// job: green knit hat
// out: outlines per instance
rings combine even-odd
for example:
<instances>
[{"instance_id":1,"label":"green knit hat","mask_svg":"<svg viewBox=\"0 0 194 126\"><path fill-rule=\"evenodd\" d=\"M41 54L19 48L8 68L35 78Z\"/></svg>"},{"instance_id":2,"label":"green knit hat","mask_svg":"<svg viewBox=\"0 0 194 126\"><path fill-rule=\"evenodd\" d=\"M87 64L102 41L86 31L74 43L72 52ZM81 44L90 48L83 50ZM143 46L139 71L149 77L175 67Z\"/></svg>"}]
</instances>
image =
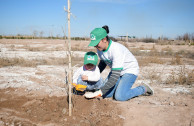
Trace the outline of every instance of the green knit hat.
<instances>
[{"instance_id":1,"label":"green knit hat","mask_svg":"<svg viewBox=\"0 0 194 126\"><path fill-rule=\"evenodd\" d=\"M107 33L105 29L103 28L95 28L90 34L91 41L89 45L87 46L96 46L101 40L107 36Z\"/></svg>"},{"instance_id":2,"label":"green knit hat","mask_svg":"<svg viewBox=\"0 0 194 126\"><path fill-rule=\"evenodd\" d=\"M91 64L96 65L98 61L98 57L96 53L94 52L90 52L92 51L88 52L87 52L84 57L84 65L89 64Z\"/></svg>"}]
</instances>

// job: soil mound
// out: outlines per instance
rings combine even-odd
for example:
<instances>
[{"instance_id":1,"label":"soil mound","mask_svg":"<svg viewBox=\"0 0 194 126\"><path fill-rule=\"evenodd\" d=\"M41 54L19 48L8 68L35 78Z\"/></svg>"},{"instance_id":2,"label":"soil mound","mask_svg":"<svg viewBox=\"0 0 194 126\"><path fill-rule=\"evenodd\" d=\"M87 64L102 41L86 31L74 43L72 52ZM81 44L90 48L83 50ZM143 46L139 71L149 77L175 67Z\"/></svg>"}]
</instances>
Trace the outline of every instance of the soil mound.
<instances>
[{"instance_id":1,"label":"soil mound","mask_svg":"<svg viewBox=\"0 0 194 126\"><path fill-rule=\"evenodd\" d=\"M73 107L72 112L72 116L69 116L68 101L68 97L58 97L54 96L50 97L48 96L44 97L26 96L19 96L13 93L12 89L0 90L0 125L22 125L26 126L45 125L51 125L55 126L57 125L61 126L63 125L67 126L78 125L90 126L93 125L97 126L116 125L122 125L122 120L119 116L120 112L121 113L119 108L112 103L115 101L108 100L110 99L105 100L95 99L87 100L82 96L77 95L73 95L72 100Z\"/></svg>"}]
</instances>

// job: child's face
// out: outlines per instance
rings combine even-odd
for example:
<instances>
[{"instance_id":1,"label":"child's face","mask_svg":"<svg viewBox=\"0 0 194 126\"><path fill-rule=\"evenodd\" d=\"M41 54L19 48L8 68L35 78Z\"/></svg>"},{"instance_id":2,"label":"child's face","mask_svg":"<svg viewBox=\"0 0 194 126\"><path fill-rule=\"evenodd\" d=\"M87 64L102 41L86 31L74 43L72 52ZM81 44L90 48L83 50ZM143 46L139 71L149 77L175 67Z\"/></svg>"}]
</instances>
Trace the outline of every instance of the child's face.
<instances>
[{"instance_id":1,"label":"child's face","mask_svg":"<svg viewBox=\"0 0 194 126\"><path fill-rule=\"evenodd\" d=\"M87 70L90 70L94 68L96 66L92 64L86 64L85 66Z\"/></svg>"}]
</instances>

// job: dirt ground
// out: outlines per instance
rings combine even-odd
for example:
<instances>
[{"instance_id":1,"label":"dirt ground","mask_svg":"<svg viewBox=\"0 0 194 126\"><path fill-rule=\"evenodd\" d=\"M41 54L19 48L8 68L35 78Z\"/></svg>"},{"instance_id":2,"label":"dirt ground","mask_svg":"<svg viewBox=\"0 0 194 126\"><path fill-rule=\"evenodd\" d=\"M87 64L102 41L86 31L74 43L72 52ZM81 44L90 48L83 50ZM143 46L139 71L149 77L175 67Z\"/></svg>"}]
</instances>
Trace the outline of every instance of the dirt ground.
<instances>
[{"instance_id":1,"label":"dirt ground","mask_svg":"<svg viewBox=\"0 0 194 126\"><path fill-rule=\"evenodd\" d=\"M73 105L72 112L72 116L69 115L67 89L66 87L67 65L64 65L48 63L46 65L37 63L38 65L33 66L14 65L4 66L0 67L0 126L79 126L143 126L194 126L194 84L187 85L167 84L163 83L167 75L172 71L169 70L174 70L175 74L181 65L174 66L163 64L153 64L149 66L144 66L140 68L140 74L134 86L135 87L141 84L142 81L151 85L154 90L154 96L140 96L124 102L116 101L111 98L105 99L100 98L88 100L79 95L73 95L72 100ZM0 43L1 48L0 53L1 59L11 59L15 58L32 60L33 59L37 59L46 61L54 58L54 60L67 57L67 52L63 50L65 45L63 40L10 40L2 39ZM73 48L83 48L83 51L74 51L73 54L77 57L83 57L88 42L73 42ZM139 43L133 42L129 46L138 48L142 46L147 49L151 48L153 44ZM193 51L194 47L185 45L179 46L172 45L172 49L186 50ZM152 74L156 75L160 73L161 80L157 79L158 80L151 79L151 75L150 71L154 71ZM184 67L189 70L194 70L194 64L191 58L192 62ZM103 79L107 76L109 69L106 69L102 74ZM77 69L80 64L78 66L74 66L73 70ZM154 46L158 49L162 49L157 45Z\"/></svg>"},{"instance_id":2,"label":"dirt ground","mask_svg":"<svg viewBox=\"0 0 194 126\"><path fill-rule=\"evenodd\" d=\"M73 96L72 99L73 99L72 104L73 102L72 116L69 116L68 101L66 96L60 97L53 96L51 97L47 96L41 97L36 97L28 95L19 95L13 91L15 90L10 88L11 89L1 90L0 95L0 125L17 126L34 126L38 125L39 126L43 125L56 126L70 126L77 125L75 126L81 125L85 126L98 125L122 125L123 120L119 118L119 114L121 114L120 108L116 107L111 101L97 99L87 100L82 96Z\"/></svg>"},{"instance_id":3,"label":"dirt ground","mask_svg":"<svg viewBox=\"0 0 194 126\"><path fill-rule=\"evenodd\" d=\"M153 96L145 97L147 96L135 98L129 101L120 103L120 105L123 110L123 116L126 117L124 123L125 126L129 125L138 126L142 125L149 126L173 126L171 125L178 126L193 126L194 124L194 106L193 108L194 102L194 97L190 95L181 94L181 93L176 94L172 94L161 90L161 88L165 88L164 87L156 86L158 87L154 87L155 91L155 95Z\"/></svg>"}]
</instances>

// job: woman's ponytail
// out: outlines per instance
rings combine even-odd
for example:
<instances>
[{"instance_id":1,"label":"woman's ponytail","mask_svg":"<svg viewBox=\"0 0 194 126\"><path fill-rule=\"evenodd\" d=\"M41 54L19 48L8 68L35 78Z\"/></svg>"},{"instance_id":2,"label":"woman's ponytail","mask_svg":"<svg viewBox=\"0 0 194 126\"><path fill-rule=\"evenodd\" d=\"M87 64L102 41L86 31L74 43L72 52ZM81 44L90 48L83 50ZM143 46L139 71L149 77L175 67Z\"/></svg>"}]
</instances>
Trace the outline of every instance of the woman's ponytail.
<instances>
[{"instance_id":1,"label":"woman's ponytail","mask_svg":"<svg viewBox=\"0 0 194 126\"><path fill-rule=\"evenodd\" d=\"M109 29L107 25L105 25L101 28L104 28L106 30L107 34L109 33Z\"/></svg>"},{"instance_id":2,"label":"woman's ponytail","mask_svg":"<svg viewBox=\"0 0 194 126\"><path fill-rule=\"evenodd\" d=\"M102 28L106 30L107 34L109 33L109 29L107 25L104 25ZM108 34L106 37L109 42L109 39Z\"/></svg>"}]
</instances>

